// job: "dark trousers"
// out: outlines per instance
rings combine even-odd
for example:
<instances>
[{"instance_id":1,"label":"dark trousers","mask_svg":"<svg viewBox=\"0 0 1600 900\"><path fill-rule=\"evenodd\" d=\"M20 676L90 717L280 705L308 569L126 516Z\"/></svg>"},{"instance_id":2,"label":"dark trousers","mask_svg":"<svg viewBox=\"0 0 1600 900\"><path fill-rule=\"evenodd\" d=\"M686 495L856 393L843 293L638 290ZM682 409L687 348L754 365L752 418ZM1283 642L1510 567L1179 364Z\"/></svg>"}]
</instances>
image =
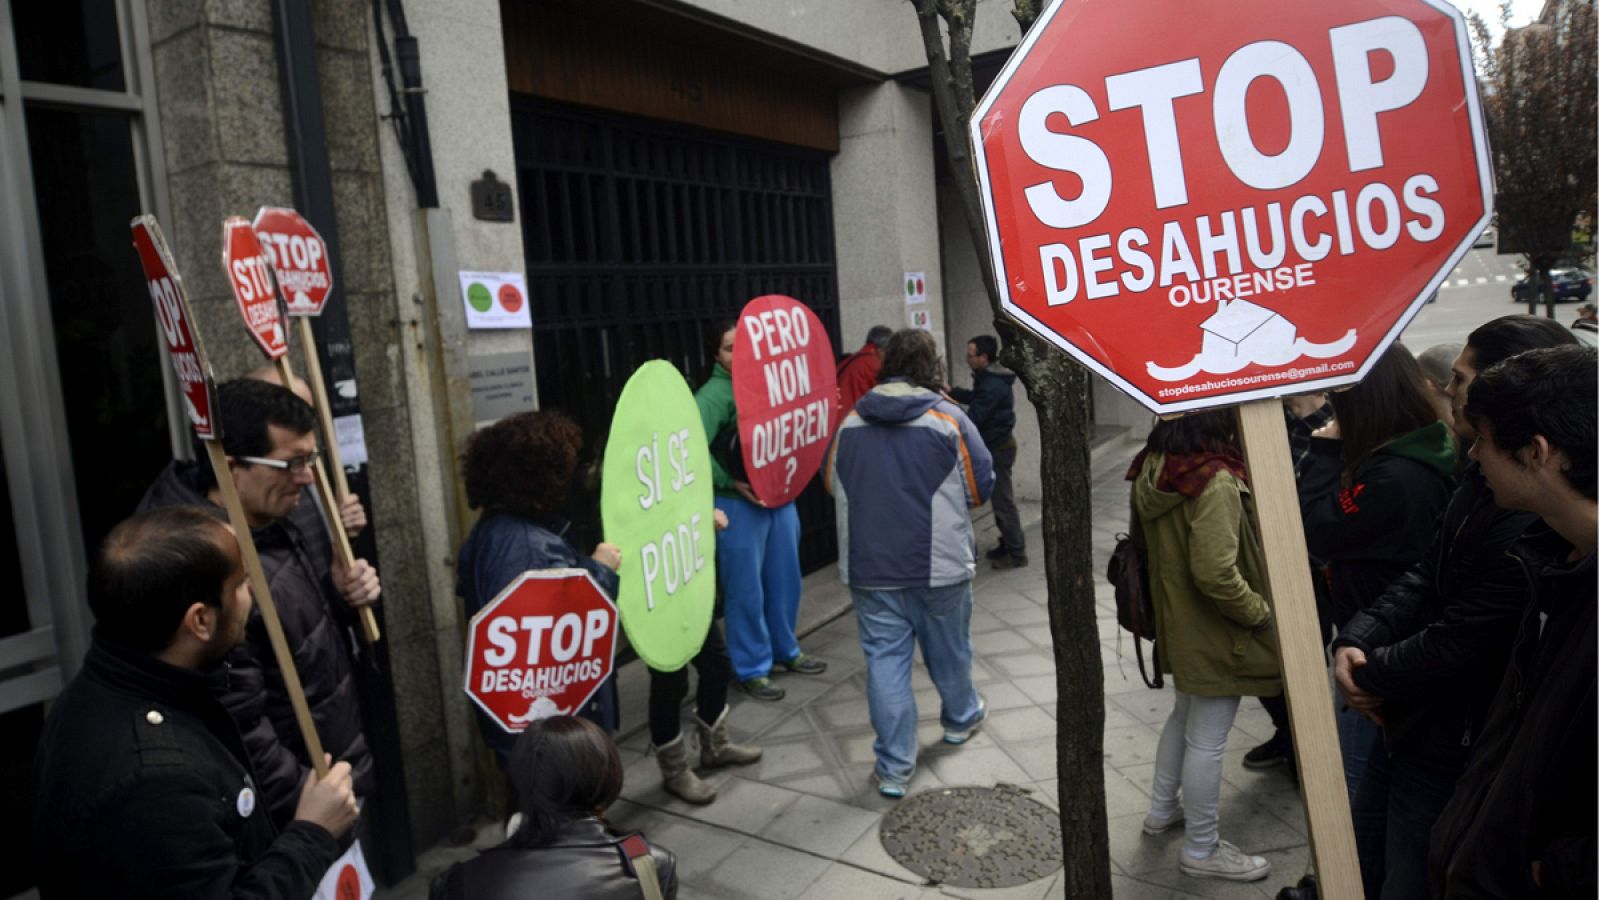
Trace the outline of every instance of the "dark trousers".
<instances>
[{"instance_id":1,"label":"dark trousers","mask_svg":"<svg viewBox=\"0 0 1600 900\"><path fill-rule=\"evenodd\" d=\"M1001 546L1013 555L1021 555L1025 552L1024 538L1014 494L1012 480L1012 471L1018 452L1014 440L1008 448L991 450L995 480L990 500L1000 535Z\"/></svg>"},{"instance_id":2,"label":"dark trousers","mask_svg":"<svg viewBox=\"0 0 1600 900\"><path fill-rule=\"evenodd\" d=\"M698 717L708 725L713 724L725 708L732 668L721 624L714 619L700 652L691 661L699 676L696 696ZM681 731L681 703L688 694L689 674L687 665L674 672L666 672L650 669L649 724L653 743L657 746L665 745L678 737Z\"/></svg>"},{"instance_id":3,"label":"dark trousers","mask_svg":"<svg viewBox=\"0 0 1600 900\"><path fill-rule=\"evenodd\" d=\"M1404 752L1392 754L1385 749L1381 732L1370 748L1364 772L1352 806L1352 817L1366 900L1406 900L1430 897L1428 860L1430 832L1451 797L1461 773L1423 764Z\"/></svg>"}]
</instances>

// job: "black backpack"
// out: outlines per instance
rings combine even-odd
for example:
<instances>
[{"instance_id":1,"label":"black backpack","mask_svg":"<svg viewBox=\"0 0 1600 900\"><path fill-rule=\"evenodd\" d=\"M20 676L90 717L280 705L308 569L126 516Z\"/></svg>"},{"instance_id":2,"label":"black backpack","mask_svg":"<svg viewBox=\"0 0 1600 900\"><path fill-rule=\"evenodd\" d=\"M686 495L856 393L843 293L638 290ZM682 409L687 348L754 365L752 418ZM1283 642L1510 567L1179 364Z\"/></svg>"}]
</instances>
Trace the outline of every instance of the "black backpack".
<instances>
[{"instance_id":1,"label":"black backpack","mask_svg":"<svg viewBox=\"0 0 1600 900\"><path fill-rule=\"evenodd\" d=\"M1135 539L1127 534L1118 534L1116 545L1108 563L1107 578L1114 589L1118 623L1124 629L1134 634L1135 652L1141 677L1149 688L1159 689L1165 686L1154 644L1155 635L1155 622L1152 597L1149 586L1148 564L1143 551ZM1154 671L1154 679L1148 674L1140 641L1150 641L1152 646L1150 669Z\"/></svg>"}]
</instances>

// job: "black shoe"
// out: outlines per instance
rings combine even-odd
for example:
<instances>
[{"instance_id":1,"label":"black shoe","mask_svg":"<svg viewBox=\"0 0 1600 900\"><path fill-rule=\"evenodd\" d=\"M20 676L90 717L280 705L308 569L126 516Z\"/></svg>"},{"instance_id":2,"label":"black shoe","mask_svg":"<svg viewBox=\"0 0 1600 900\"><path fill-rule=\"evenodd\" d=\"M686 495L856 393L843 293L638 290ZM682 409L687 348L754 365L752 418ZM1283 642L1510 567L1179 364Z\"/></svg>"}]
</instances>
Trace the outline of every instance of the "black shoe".
<instances>
[{"instance_id":1,"label":"black shoe","mask_svg":"<svg viewBox=\"0 0 1600 900\"><path fill-rule=\"evenodd\" d=\"M1002 559L1011 554L1004 544L1000 544L986 553L985 558L992 561Z\"/></svg>"},{"instance_id":2,"label":"black shoe","mask_svg":"<svg viewBox=\"0 0 1600 900\"><path fill-rule=\"evenodd\" d=\"M1280 890L1276 896L1276 900L1318 900L1319 894L1317 878L1314 874L1307 874L1300 879L1298 885L1293 887L1286 887Z\"/></svg>"},{"instance_id":3,"label":"black shoe","mask_svg":"<svg viewBox=\"0 0 1600 900\"><path fill-rule=\"evenodd\" d=\"M785 691L773 684L770 678L764 676L745 680L740 682L740 687L754 699L771 702L782 700L785 695Z\"/></svg>"},{"instance_id":4,"label":"black shoe","mask_svg":"<svg viewBox=\"0 0 1600 900\"><path fill-rule=\"evenodd\" d=\"M790 672L803 675L815 675L824 673L827 669L827 663L817 658L801 653L793 659L779 663Z\"/></svg>"},{"instance_id":5,"label":"black shoe","mask_svg":"<svg viewBox=\"0 0 1600 900\"><path fill-rule=\"evenodd\" d=\"M1243 766L1248 769L1259 770L1273 768L1284 764L1288 761L1284 750L1283 743L1275 737L1249 750L1243 758Z\"/></svg>"},{"instance_id":6,"label":"black shoe","mask_svg":"<svg viewBox=\"0 0 1600 900\"><path fill-rule=\"evenodd\" d=\"M1022 553L1009 553L992 561L992 568L999 570L1021 568L1028 565L1028 559L1026 555Z\"/></svg>"}]
</instances>

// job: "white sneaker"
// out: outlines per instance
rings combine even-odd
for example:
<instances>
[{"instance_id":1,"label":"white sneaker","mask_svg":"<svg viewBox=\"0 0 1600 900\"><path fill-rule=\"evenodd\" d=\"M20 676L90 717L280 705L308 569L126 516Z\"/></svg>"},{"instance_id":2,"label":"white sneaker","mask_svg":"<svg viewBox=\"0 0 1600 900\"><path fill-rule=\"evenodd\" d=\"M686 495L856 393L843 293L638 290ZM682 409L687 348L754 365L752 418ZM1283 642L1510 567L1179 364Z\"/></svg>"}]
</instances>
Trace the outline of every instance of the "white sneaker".
<instances>
[{"instance_id":1,"label":"white sneaker","mask_svg":"<svg viewBox=\"0 0 1600 900\"><path fill-rule=\"evenodd\" d=\"M944 743L951 745L961 745L967 742L974 733L978 731L987 716L987 706L986 701L980 693L978 700L978 713L976 721L966 729L960 730L945 730L943 737Z\"/></svg>"},{"instance_id":2,"label":"white sneaker","mask_svg":"<svg viewBox=\"0 0 1600 900\"><path fill-rule=\"evenodd\" d=\"M1192 877L1218 879L1243 882L1258 881L1270 875L1271 865L1265 858L1246 854L1227 841L1220 841L1209 857L1194 860L1184 849L1179 851L1180 860L1179 867L1181 872Z\"/></svg>"},{"instance_id":3,"label":"white sneaker","mask_svg":"<svg viewBox=\"0 0 1600 900\"><path fill-rule=\"evenodd\" d=\"M507 839L510 839L520 827L523 821L523 814L520 812L515 812L508 819L505 826L505 835Z\"/></svg>"},{"instance_id":4,"label":"white sneaker","mask_svg":"<svg viewBox=\"0 0 1600 900\"><path fill-rule=\"evenodd\" d=\"M1144 834L1153 836L1162 834L1182 825L1184 821L1184 811L1180 805L1169 817L1160 818L1148 813L1141 827Z\"/></svg>"}]
</instances>

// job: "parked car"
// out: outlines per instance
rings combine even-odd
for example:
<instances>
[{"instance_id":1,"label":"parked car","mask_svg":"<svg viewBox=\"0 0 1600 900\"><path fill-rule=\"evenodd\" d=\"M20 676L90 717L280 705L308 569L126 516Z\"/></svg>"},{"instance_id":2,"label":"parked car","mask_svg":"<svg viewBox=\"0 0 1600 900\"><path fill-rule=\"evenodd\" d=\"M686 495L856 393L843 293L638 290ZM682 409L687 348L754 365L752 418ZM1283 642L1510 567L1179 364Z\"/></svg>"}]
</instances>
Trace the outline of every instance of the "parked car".
<instances>
[{"instance_id":1,"label":"parked car","mask_svg":"<svg viewBox=\"0 0 1600 900\"><path fill-rule=\"evenodd\" d=\"M1572 300L1585 301L1591 294L1593 278L1592 273L1576 268L1559 268L1550 270L1552 289L1555 301ZM1527 275L1511 286L1511 298L1513 302L1525 304L1529 302L1533 287Z\"/></svg>"},{"instance_id":2,"label":"parked car","mask_svg":"<svg viewBox=\"0 0 1600 900\"><path fill-rule=\"evenodd\" d=\"M1476 237L1473 244L1473 248L1494 248L1496 245L1496 234L1492 225L1485 227L1483 231Z\"/></svg>"}]
</instances>

